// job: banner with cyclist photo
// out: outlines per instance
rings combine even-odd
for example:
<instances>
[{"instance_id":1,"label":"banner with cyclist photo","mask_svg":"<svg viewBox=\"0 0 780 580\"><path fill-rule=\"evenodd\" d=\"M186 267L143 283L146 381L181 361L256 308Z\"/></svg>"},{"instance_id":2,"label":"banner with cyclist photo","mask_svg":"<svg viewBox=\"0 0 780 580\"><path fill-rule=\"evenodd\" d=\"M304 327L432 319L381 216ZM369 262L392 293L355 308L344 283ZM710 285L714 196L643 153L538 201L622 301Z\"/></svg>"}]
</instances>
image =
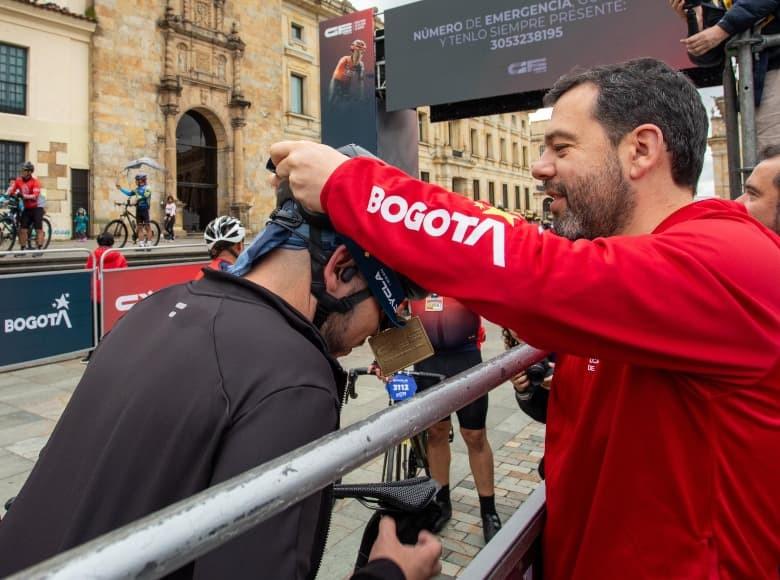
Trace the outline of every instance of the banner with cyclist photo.
<instances>
[{"instance_id":1,"label":"banner with cyclist photo","mask_svg":"<svg viewBox=\"0 0 780 580\"><path fill-rule=\"evenodd\" d=\"M208 262L193 263L135 268L127 268L103 271L102 308L103 323L102 330L103 334L109 331L118 320L137 303L153 293L169 286L193 280L200 271Z\"/></svg>"},{"instance_id":2,"label":"banner with cyclist photo","mask_svg":"<svg viewBox=\"0 0 780 580\"><path fill-rule=\"evenodd\" d=\"M0 367L25 363L32 361L85 350L93 346L93 310L90 292L92 271L0 276L0 293L5 299L0 302L0 318L2 325L0 336Z\"/></svg>"},{"instance_id":3,"label":"banner with cyclist photo","mask_svg":"<svg viewBox=\"0 0 780 580\"><path fill-rule=\"evenodd\" d=\"M375 60L373 10L368 9L328 20L320 23L320 85L322 120L322 142L335 147L355 143L377 155L377 114L375 94ZM291 74L290 79L291 111L307 114L303 86L304 78Z\"/></svg>"}]
</instances>

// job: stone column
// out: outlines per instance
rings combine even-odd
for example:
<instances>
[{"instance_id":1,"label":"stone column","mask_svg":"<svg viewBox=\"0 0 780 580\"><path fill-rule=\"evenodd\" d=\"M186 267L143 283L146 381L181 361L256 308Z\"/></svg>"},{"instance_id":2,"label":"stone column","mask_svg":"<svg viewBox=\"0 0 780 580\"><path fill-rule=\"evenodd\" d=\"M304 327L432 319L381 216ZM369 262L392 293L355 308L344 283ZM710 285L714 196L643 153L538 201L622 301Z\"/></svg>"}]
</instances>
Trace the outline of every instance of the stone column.
<instances>
[{"instance_id":1,"label":"stone column","mask_svg":"<svg viewBox=\"0 0 780 580\"><path fill-rule=\"evenodd\" d=\"M215 27L218 32L223 32L224 22L224 0L214 0L215 10Z\"/></svg>"},{"instance_id":2,"label":"stone column","mask_svg":"<svg viewBox=\"0 0 780 580\"><path fill-rule=\"evenodd\" d=\"M173 197L179 207L177 212L174 230L177 237L184 235L183 224L183 217L180 204L177 198L177 167L176 134L178 106L173 104L162 105L165 123L165 134L164 165L166 170L165 177L165 193L164 200L169 195Z\"/></svg>"},{"instance_id":3,"label":"stone column","mask_svg":"<svg viewBox=\"0 0 780 580\"><path fill-rule=\"evenodd\" d=\"M233 129L233 185L231 195L231 207L244 200L244 156L243 133L243 128L247 122L241 117L234 117L231 121L231 125Z\"/></svg>"}]
</instances>

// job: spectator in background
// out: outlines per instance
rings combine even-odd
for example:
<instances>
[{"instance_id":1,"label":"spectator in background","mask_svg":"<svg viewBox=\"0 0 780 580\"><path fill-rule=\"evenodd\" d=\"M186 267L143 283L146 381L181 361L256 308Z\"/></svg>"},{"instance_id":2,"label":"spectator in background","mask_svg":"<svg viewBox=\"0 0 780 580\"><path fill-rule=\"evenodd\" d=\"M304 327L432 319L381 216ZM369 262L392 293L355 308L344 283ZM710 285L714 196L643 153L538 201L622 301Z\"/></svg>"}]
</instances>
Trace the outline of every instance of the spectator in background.
<instances>
[{"instance_id":1,"label":"spectator in background","mask_svg":"<svg viewBox=\"0 0 780 580\"><path fill-rule=\"evenodd\" d=\"M723 43L733 36L758 26L762 34L771 35L780 33L780 0L722 0L714 4L727 9L724 15L716 25L707 27L700 32L682 40L689 53L695 57L702 55ZM758 52L754 71L756 106L756 126L759 151L772 144L780 142L780 45ZM669 4L685 20L685 0L669 0ZM697 8L700 20L699 28L708 25L701 21L700 8Z\"/></svg>"},{"instance_id":2,"label":"spectator in background","mask_svg":"<svg viewBox=\"0 0 780 580\"><path fill-rule=\"evenodd\" d=\"M211 260L207 267L212 269L225 271L229 266L233 265L243 249L243 241L245 237L246 231L239 220L230 216L220 216L211 221L207 226L204 232L204 239L207 245ZM203 273L199 272L195 279L203 278Z\"/></svg>"},{"instance_id":3,"label":"spectator in background","mask_svg":"<svg viewBox=\"0 0 780 580\"><path fill-rule=\"evenodd\" d=\"M412 301L410 306L412 315L419 316L435 350L435 355L414 365L415 370L443 375L448 378L482 363L480 346L484 339L485 333L480 317L455 299L432 294L423 300ZM467 448L470 466L479 500L484 539L486 543L501 529L501 521L495 506L494 473L494 459L486 431L486 421L488 409L488 394L457 411L460 431ZM452 514L449 484L451 457L449 436L452 426L450 416L428 428L427 451L432 477L442 486L437 495L437 501L442 509L442 516L433 524L432 531L437 532L441 531ZM437 383L437 379L419 376L416 380L421 392Z\"/></svg>"},{"instance_id":4,"label":"spectator in background","mask_svg":"<svg viewBox=\"0 0 780 580\"><path fill-rule=\"evenodd\" d=\"M85 242L87 238L87 231L89 219L85 209L83 208L79 208L75 217L74 218L74 231L76 239L82 242Z\"/></svg>"},{"instance_id":5,"label":"spectator in background","mask_svg":"<svg viewBox=\"0 0 780 580\"><path fill-rule=\"evenodd\" d=\"M749 214L764 225L780 235L780 144L766 147L762 152L760 158L761 162L757 165L747 180L745 186L745 192L736 201L745 205Z\"/></svg>"},{"instance_id":6,"label":"spectator in background","mask_svg":"<svg viewBox=\"0 0 780 580\"><path fill-rule=\"evenodd\" d=\"M98 247L90 254L85 265L85 269L94 269L92 296L93 301L97 306L97 337L99 341L102 334L102 329L100 312L101 306L101 287L99 282L101 274L101 268L110 270L124 268L128 266L125 256L120 252L110 252L103 260L103 256L114 244L114 238L112 234L108 232L104 232L98 235L97 240ZM89 352L81 362L86 364L89 360L94 350Z\"/></svg>"},{"instance_id":7,"label":"spectator in background","mask_svg":"<svg viewBox=\"0 0 780 580\"><path fill-rule=\"evenodd\" d=\"M167 198L166 204L164 210L165 215L164 219L165 239L170 241L174 241L174 233L173 229L175 224L176 212L177 207L174 199L170 194Z\"/></svg>"},{"instance_id":8,"label":"spectator in background","mask_svg":"<svg viewBox=\"0 0 780 580\"><path fill-rule=\"evenodd\" d=\"M20 219L19 241L21 249L27 249L30 226L35 226L36 236L36 245L39 250L43 248L45 241L42 221L43 217L45 201L41 194L41 185L38 179L33 176L34 165L28 161L22 165L21 175L8 190L10 194L20 196L23 202L23 207Z\"/></svg>"}]
</instances>

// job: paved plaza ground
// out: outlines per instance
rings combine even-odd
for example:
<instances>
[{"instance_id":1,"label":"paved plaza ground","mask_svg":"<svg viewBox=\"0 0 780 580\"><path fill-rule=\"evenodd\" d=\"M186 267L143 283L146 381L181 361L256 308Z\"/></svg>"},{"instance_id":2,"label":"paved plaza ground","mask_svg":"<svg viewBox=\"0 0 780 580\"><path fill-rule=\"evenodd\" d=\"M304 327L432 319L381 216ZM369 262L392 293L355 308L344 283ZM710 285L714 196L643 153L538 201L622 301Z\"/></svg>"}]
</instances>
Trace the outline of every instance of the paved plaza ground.
<instances>
[{"instance_id":1,"label":"paved plaza ground","mask_svg":"<svg viewBox=\"0 0 780 580\"><path fill-rule=\"evenodd\" d=\"M0 505L20 490L86 367L75 359L0 374ZM488 435L495 457L496 505L504 522L538 485L539 480L536 468L543 453L544 427L531 420L518 409L511 387L507 382L491 392L488 419ZM469 470L466 448L456 429L456 437L452 447L451 492L454 516L440 535L443 545L443 578L456 577L484 545L476 490ZM372 512L353 500L339 501L334 511L328 545L318 578L327 580L348 578L356 554L363 527ZM381 382L371 377L363 377L358 383L359 397L345 405L341 424L347 426L385 408L388 398ZM371 482L380 480L381 456L345 477L346 482ZM482 352L485 359L495 356L503 350L499 328L488 324L488 339ZM363 346L341 361L345 367L366 366L371 358L369 350Z\"/></svg>"}]
</instances>

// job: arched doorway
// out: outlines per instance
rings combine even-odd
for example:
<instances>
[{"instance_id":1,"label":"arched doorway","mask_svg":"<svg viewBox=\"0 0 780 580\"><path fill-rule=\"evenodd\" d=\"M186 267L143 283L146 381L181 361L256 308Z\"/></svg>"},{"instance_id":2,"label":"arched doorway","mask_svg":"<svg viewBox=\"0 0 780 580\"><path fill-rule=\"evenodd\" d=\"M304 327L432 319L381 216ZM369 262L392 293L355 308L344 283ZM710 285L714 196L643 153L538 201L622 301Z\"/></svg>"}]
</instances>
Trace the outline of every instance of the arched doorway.
<instances>
[{"instance_id":1,"label":"arched doorway","mask_svg":"<svg viewBox=\"0 0 780 580\"><path fill-rule=\"evenodd\" d=\"M218 186L218 151L216 134L210 122L199 112L191 110L183 115L179 121L176 132L177 168L177 197L184 204L183 213L183 228L188 231L202 231L208 223L217 216L218 208L217 190Z\"/></svg>"},{"instance_id":2,"label":"arched doorway","mask_svg":"<svg viewBox=\"0 0 780 580\"><path fill-rule=\"evenodd\" d=\"M553 201L553 197L546 197L543 201L543 215L542 217L543 221L552 221L552 214L550 208Z\"/></svg>"}]
</instances>

